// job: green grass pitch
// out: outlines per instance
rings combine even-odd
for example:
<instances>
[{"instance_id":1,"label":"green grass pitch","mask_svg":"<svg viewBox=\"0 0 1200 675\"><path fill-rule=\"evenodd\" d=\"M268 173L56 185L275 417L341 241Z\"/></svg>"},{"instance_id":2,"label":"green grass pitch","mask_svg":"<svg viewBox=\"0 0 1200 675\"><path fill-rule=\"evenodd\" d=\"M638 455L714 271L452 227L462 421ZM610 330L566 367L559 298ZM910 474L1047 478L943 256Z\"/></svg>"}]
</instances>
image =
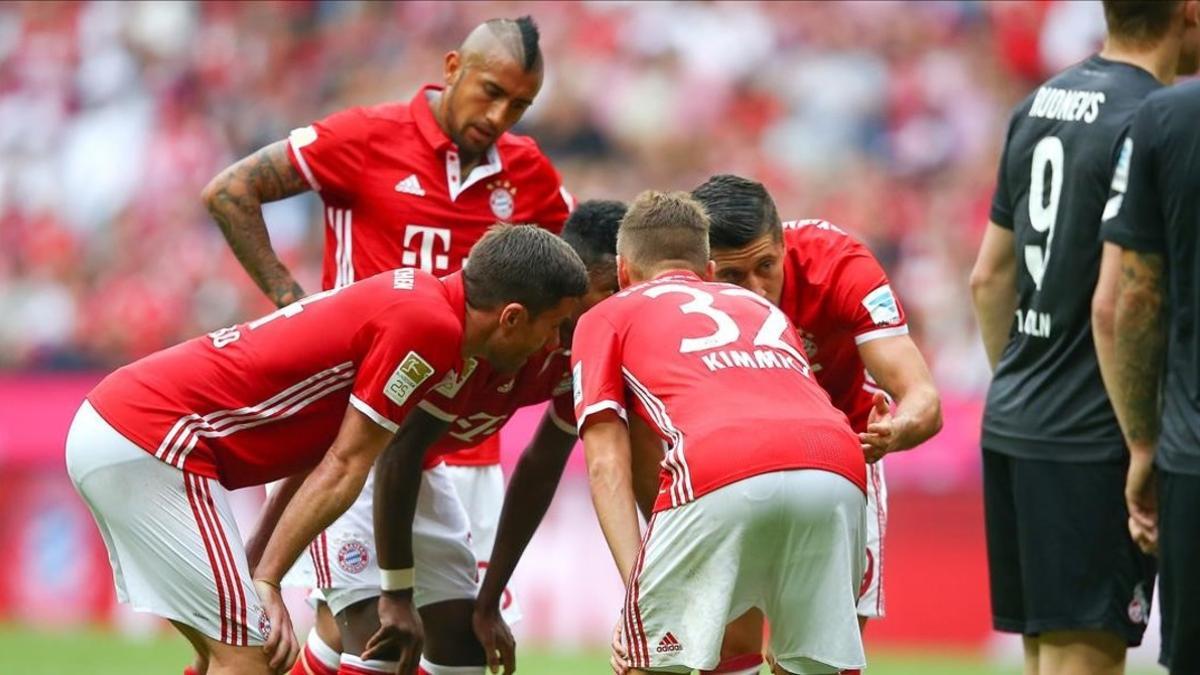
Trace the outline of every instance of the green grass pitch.
<instances>
[{"instance_id":1,"label":"green grass pitch","mask_svg":"<svg viewBox=\"0 0 1200 675\"><path fill-rule=\"evenodd\" d=\"M188 647L182 638L168 635L142 640L133 640L98 630L74 630L63 632L35 631L11 625L0 625L0 675L179 675L190 658ZM1018 675L1021 669L990 666L968 656L892 652L871 654L870 675ZM517 671L521 675L608 675L607 656L603 651L581 652L560 652L549 649L528 647L519 650Z\"/></svg>"}]
</instances>

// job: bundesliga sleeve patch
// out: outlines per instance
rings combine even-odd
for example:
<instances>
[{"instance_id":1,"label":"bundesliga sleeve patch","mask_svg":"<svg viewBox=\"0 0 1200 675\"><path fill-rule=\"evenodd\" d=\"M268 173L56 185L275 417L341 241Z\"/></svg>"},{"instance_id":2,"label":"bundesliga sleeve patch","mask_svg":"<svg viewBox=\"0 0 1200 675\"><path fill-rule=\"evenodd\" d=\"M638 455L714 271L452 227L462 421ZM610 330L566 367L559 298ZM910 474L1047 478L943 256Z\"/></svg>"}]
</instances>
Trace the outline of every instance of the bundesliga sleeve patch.
<instances>
[{"instance_id":1,"label":"bundesliga sleeve patch","mask_svg":"<svg viewBox=\"0 0 1200 675\"><path fill-rule=\"evenodd\" d=\"M398 406L403 406L412 393L426 380L434 374L434 369L427 361L414 351L410 351L404 358L388 380L384 387L384 394Z\"/></svg>"},{"instance_id":2,"label":"bundesliga sleeve patch","mask_svg":"<svg viewBox=\"0 0 1200 675\"><path fill-rule=\"evenodd\" d=\"M582 362L577 362L572 370L573 390L574 404L577 408L583 401L582 368Z\"/></svg>"},{"instance_id":3,"label":"bundesliga sleeve patch","mask_svg":"<svg viewBox=\"0 0 1200 675\"><path fill-rule=\"evenodd\" d=\"M870 293L862 299L862 304L869 314L873 322L877 325L885 325L897 323L900 319L900 313L898 304L891 290L889 285L885 284Z\"/></svg>"}]
</instances>

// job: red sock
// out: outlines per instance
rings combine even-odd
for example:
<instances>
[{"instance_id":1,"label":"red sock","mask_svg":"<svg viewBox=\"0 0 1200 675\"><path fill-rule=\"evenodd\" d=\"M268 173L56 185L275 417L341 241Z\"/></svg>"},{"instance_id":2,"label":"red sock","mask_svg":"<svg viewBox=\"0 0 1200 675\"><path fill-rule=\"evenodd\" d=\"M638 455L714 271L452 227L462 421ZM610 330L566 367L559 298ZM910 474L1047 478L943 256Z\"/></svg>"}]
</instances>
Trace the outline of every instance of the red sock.
<instances>
[{"instance_id":1,"label":"red sock","mask_svg":"<svg viewBox=\"0 0 1200 675\"><path fill-rule=\"evenodd\" d=\"M199 675L198 671L194 667L190 665L186 667L183 672L183 675Z\"/></svg>"},{"instance_id":2,"label":"red sock","mask_svg":"<svg viewBox=\"0 0 1200 675\"><path fill-rule=\"evenodd\" d=\"M861 675L861 670L857 669L853 670L847 670L841 671L841 675Z\"/></svg>"},{"instance_id":3,"label":"red sock","mask_svg":"<svg viewBox=\"0 0 1200 675\"><path fill-rule=\"evenodd\" d=\"M701 671L701 675L711 674L742 675L746 673L757 673L763 662L763 656L759 653L753 653L724 658L712 671Z\"/></svg>"}]
</instances>

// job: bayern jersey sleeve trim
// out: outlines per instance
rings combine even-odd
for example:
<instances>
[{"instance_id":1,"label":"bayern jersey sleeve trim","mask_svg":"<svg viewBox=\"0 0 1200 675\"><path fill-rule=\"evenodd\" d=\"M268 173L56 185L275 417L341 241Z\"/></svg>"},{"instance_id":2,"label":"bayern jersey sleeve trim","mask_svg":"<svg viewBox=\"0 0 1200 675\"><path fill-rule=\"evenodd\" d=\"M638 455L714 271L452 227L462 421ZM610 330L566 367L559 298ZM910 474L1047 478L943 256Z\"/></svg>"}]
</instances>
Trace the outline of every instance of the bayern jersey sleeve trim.
<instances>
[{"instance_id":1,"label":"bayern jersey sleeve trim","mask_svg":"<svg viewBox=\"0 0 1200 675\"><path fill-rule=\"evenodd\" d=\"M321 192L321 187L306 160L302 152L301 148L315 140L316 134L314 129L310 126L295 129L289 135L288 141L293 155L303 175L314 191Z\"/></svg>"},{"instance_id":2,"label":"bayern jersey sleeve trim","mask_svg":"<svg viewBox=\"0 0 1200 675\"><path fill-rule=\"evenodd\" d=\"M603 400L588 406L583 410L577 422L577 434L581 434L583 428L588 418L605 410L613 410L624 421L628 424L628 420L626 410L621 404L614 400Z\"/></svg>"},{"instance_id":3,"label":"bayern jersey sleeve trim","mask_svg":"<svg viewBox=\"0 0 1200 675\"><path fill-rule=\"evenodd\" d=\"M909 330L906 324L902 325L884 328L868 331L855 336L855 342L857 346L875 340L883 338L905 335L909 334Z\"/></svg>"},{"instance_id":4,"label":"bayern jersey sleeve trim","mask_svg":"<svg viewBox=\"0 0 1200 675\"><path fill-rule=\"evenodd\" d=\"M443 410L427 400L422 400L416 405L419 409L444 422L452 422L457 419L457 415L451 413Z\"/></svg>"},{"instance_id":5,"label":"bayern jersey sleeve trim","mask_svg":"<svg viewBox=\"0 0 1200 675\"><path fill-rule=\"evenodd\" d=\"M398 428L397 424L376 411L367 403L351 394L350 399L350 404L356 409L393 434L397 432Z\"/></svg>"},{"instance_id":6,"label":"bayern jersey sleeve trim","mask_svg":"<svg viewBox=\"0 0 1200 675\"><path fill-rule=\"evenodd\" d=\"M553 399L547 409L550 418L557 427L566 434L574 435L578 434L576 427L563 419L557 412ZM616 408L619 415L624 419L625 417L624 411L619 406L612 402Z\"/></svg>"}]
</instances>

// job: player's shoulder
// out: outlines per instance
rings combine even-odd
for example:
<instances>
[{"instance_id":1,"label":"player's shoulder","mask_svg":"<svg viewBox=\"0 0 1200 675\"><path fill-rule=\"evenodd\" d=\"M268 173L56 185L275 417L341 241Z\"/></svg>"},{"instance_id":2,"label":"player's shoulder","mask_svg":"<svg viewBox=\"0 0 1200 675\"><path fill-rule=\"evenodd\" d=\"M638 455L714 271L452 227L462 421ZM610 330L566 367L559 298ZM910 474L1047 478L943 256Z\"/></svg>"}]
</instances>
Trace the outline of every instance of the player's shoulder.
<instances>
[{"instance_id":1,"label":"player's shoulder","mask_svg":"<svg viewBox=\"0 0 1200 675\"><path fill-rule=\"evenodd\" d=\"M551 175L557 178L558 174L551 161L543 152L535 140L531 137L506 131L496 142L496 147L506 170L511 172L532 175Z\"/></svg>"},{"instance_id":2,"label":"player's shoulder","mask_svg":"<svg viewBox=\"0 0 1200 675\"><path fill-rule=\"evenodd\" d=\"M831 222L821 219L802 219L783 222L783 233L785 249L790 254L797 254L802 257L818 259L860 252L867 249L856 237L846 230Z\"/></svg>"},{"instance_id":3,"label":"player's shoulder","mask_svg":"<svg viewBox=\"0 0 1200 675\"><path fill-rule=\"evenodd\" d=\"M367 106L362 106L358 108L360 116L369 124L380 125L410 124L414 121L409 102L391 101Z\"/></svg>"},{"instance_id":4,"label":"player's shoulder","mask_svg":"<svg viewBox=\"0 0 1200 675\"><path fill-rule=\"evenodd\" d=\"M1096 54L1055 74L1032 90L1013 110L1013 124L1023 121L1059 123L1064 122L1082 123L1079 127L1104 126L1106 121L1116 118L1117 123L1148 94L1160 88L1161 84L1147 71L1132 64L1105 59Z\"/></svg>"},{"instance_id":5,"label":"player's shoulder","mask_svg":"<svg viewBox=\"0 0 1200 675\"><path fill-rule=\"evenodd\" d=\"M1164 119L1170 117L1185 120L1189 125L1194 124L1200 111L1200 78L1169 87L1163 87L1153 92L1146 97L1143 106L1148 112Z\"/></svg>"}]
</instances>

